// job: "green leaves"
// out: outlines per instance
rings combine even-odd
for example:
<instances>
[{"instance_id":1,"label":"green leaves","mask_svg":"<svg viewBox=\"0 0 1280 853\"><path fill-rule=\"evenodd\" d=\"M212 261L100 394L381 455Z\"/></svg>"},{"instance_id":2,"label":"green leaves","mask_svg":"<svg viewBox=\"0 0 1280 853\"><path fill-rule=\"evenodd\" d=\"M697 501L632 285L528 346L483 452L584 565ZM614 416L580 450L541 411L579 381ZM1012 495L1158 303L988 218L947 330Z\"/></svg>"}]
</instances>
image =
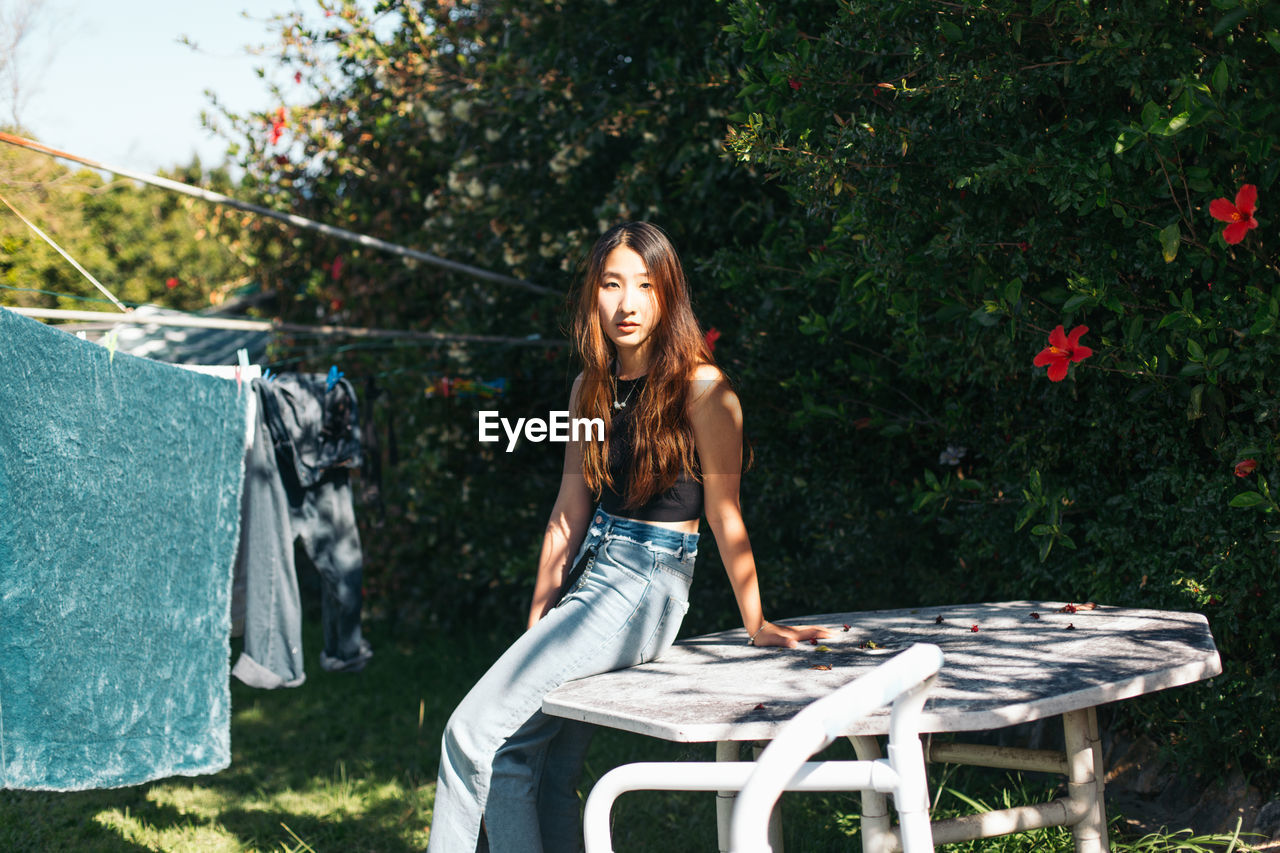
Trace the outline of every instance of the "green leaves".
<instances>
[{"instance_id":1,"label":"green leaves","mask_svg":"<svg viewBox=\"0 0 1280 853\"><path fill-rule=\"evenodd\" d=\"M1224 59L1219 61L1212 75L1211 84L1213 91L1220 95L1226 92L1229 81L1229 72L1227 63Z\"/></svg>"},{"instance_id":2,"label":"green leaves","mask_svg":"<svg viewBox=\"0 0 1280 853\"><path fill-rule=\"evenodd\" d=\"M1264 514L1280 513L1280 504L1272 494L1268 482L1264 476L1260 474L1256 474L1257 490L1248 490L1235 494L1227 503L1234 508L1259 508ZM1249 460L1249 464L1253 464L1253 460ZM1268 531L1268 538L1270 539L1270 531Z\"/></svg>"},{"instance_id":3,"label":"green leaves","mask_svg":"<svg viewBox=\"0 0 1280 853\"><path fill-rule=\"evenodd\" d=\"M903 1L677 4L642 1L579 7L484 1L461 12L401 3L402 15L428 15L382 45L354 27L350 58L327 68L337 89L308 107L306 167L281 171L245 126L251 185L285 203L366 224L388 237L568 287L575 264L601 226L630 216L658 221L680 246L701 323L724 331L714 353L740 394L757 464L743 477L744 506L769 608L808 612L830 600L889 607L942 599L1085 598L1175 609L1209 607L1210 593L1190 597L1179 576L1230 602L1210 612L1226 665L1267 668L1280 649L1280 620L1251 589L1274 582L1270 504L1230 505L1266 492L1231 473L1244 447L1266 467L1280 458L1280 301L1278 243L1265 235L1229 250L1217 237L1208 202L1256 182L1264 216L1280 200L1280 37L1258 4L1221 0L1199 19L1165 5L992 0L982 6ZM439 620L518 610L526 597L538 512L558 481L555 460L531 456L515 469L476 456L464 409L424 408L412 379L427 369L457 369L458 353L368 353L369 373L397 379L397 430L413 435L415 457L396 473L403 491L371 558L399 583L423 589L421 611ZM333 247L307 238L287 245L273 235L261 248L262 276L302 315L324 315L344 296L350 324L559 334L559 312L439 274L358 258L342 285L314 273ZM462 359L472 369L519 378L529 410L562 406L569 359L531 360L476 347ZM1051 384L1031 363L1057 325L1086 325L1094 355ZM1206 725L1205 751L1256 764L1268 748L1257 731ZM1167 716L1220 713L1239 697L1224 687L1221 700L1168 698ZM709 624L732 617L732 601L707 584L696 609ZM493 518L513 519L495 543ZM280 192L284 171L297 192Z\"/></svg>"},{"instance_id":4,"label":"green leaves","mask_svg":"<svg viewBox=\"0 0 1280 853\"><path fill-rule=\"evenodd\" d=\"M1244 20L1249 15L1249 10L1244 7L1239 7L1226 12L1217 22L1211 31L1214 36L1221 36L1229 32Z\"/></svg>"},{"instance_id":5,"label":"green leaves","mask_svg":"<svg viewBox=\"0 0 1280 853\"><path fill-rule=\"evenodd\" d=\"M1181 238L1180 228L1177 223L1172 223L1160 231L1158 236L1164 261L1169 263L1176 259Z\"/></svg>"},{"instance_id":6,"label":"green leaves","mask_svg":"<svg viewBox=\"0 0 1280 853\"><path fill-rule=\"evenodd\" d=\"M1135 128L1126 128L1118 134L1112 147L1113 153L1117 155L1121 154L1131 148L1139 142L1143 140L1144 136L1142 130Z\"/></svg>"}]
</instances>

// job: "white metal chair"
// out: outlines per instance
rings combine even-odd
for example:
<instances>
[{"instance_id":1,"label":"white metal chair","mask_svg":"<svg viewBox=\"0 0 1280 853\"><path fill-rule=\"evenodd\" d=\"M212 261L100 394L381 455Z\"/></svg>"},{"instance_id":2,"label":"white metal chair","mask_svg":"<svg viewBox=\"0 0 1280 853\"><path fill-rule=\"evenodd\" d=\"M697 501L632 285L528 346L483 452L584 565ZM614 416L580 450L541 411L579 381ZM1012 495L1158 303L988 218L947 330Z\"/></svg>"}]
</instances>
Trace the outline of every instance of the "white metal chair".
<instances>
[{"instance_id":1,"label":"white metal chair","mask_svg":"<svg viewBox=\"0 0 1280 853\"><path fill-rule=\"evenodd\" d=\"M598 779L587 800L584 817L585 853L612 853L609 819L613 801L622 793L635 790L740 791L731 813L728 850L734 853L769 851L768 828L773 807L782 791L867 790L892 794L898 811L902 853L933 853L924 759L919 737L919 719L928 693L944 660L940 648L930 644L917 644L828 695L810 704L789 721L756 761L678 762L633 763L616 768ZM809 757L845 734L853 721L886 704L892 704L887 759L848 761L806 761Z\"/></svg>"}]
</instances>

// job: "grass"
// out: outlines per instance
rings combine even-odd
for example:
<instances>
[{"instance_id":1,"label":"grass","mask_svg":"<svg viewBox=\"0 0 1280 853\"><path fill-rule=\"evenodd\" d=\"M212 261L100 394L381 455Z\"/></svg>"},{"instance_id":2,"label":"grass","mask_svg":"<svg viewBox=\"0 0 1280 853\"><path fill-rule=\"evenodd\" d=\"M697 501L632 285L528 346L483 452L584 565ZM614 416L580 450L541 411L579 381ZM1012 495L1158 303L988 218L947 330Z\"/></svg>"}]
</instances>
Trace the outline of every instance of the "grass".
<instances>
[{"instance_id":1,"label":"grass","mask_svg":"<svg viewBox=\"0 0 1280 853\"><path fill-rule=\"evenodd\" d=\"M430 636L413 645L373 633L375 656L366 671L357 675L325 673L319 668L317 619L309 619L306 637L308 681L297 689L270 691L252 689L232 680L232 762L230 768L209 777L177 777L130 788L70 793L0 791L0 851L210 851L416 851L425 848L437 764L439 735L452 708L495 653L496 640L470 644Z\"/></svg>"},{"instance_id":2,"label":"grass","mask_svg":"<svg viewBox=\"0 0 1280 853\"><path fill-rule=\"evenodd\" d=\"M502 647L500 639L424 633L409 641L371 633L377 656L359 676L323 673L315 659L320 643L311 618L306 638L309 680L299 689L259 691L232 681L232 766L213 776L173 778L130 788L70 793L0 791L0 850L9 852L78 851L113 853L153 850L209 853L371 851L403 853L425 849L431 817L440 732L452 708ZM621 797L614 808L614 844L618 853L704 851L716 849L714 798L709 794L638 792ZM782 804L786 849L808 853L859 850L857 794L788 794ZM935 768L932 783L938 816L1047 799L1055 794L1050 784L970 769ZM638 760L714 760L713 746L673 744L604 729L595 738L584 773L583 791L612 766ZM1228 838L1191 838L1188 832L1137 839L1119 839L1113 829L1113 849L1138 853L1233 849ZM939 849L956 853L972 851L1071 851L1070 835L1063 829ZM853 757L848 745L836 745L832 757Z\"/></svg>"}]
</instances>

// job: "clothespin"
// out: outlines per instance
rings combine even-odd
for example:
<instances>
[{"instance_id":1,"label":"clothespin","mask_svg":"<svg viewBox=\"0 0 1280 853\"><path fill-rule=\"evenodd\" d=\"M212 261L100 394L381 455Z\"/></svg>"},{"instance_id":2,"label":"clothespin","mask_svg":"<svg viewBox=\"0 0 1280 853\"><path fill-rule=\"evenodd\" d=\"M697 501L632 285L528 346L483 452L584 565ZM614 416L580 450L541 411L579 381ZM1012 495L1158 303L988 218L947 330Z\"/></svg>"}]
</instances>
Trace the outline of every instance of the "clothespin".
<instances>
[{"instance_id":1,"label":"clothespin","mask_svg":"<svg viewBox=\"0 0 1280 853\"><path fill-rule=\"evenodd\" d=\"M118 341L119 327L115 327L108 332L104 338L103 342L108 350L109 356L109 364L113 364L114 356Z\"/></svg>"},{"instance_id":2,"label":"clothespin","mask_svg":"<svg viewBox=\"0 0 1280 853\"><path fill-rule=\"evenodd\" d=\"M238 391L242 390L243 376L248 373L249 367L249 362L247 349L241 347L236 353L238 363L235 370L235 375L237 383Z\"/></svg>"},{"instance_id":3,"label":"clothespin","mask_svg":"<svg viewBox=\"0 0 1280 853\"><path fill-rule=\"evenodd\" d=\"M332 390L339 380L343 378L345 374L337 369L336 365L333 365L329 370L326 383L326 393Z\"/></svg>"}]
</instances>

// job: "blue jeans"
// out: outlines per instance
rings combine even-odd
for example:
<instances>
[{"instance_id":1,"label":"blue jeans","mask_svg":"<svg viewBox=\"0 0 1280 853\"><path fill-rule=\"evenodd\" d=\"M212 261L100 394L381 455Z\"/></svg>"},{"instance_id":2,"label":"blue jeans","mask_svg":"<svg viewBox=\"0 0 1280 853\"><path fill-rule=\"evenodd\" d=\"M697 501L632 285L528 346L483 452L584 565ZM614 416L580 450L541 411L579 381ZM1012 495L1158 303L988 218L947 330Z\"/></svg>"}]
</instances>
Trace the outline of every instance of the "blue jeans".
<instances>
[{"instance_id":1,"label":"blue jeans","mask_svg":"<svg viewBox=\"0 0 1280 853\"><path fill-rule=\"evenodd\" d=\"M248 685L268 689L298 686L305 681L301 635L302 620L293 544L299 537L322 582L321 604L323 639L320 664L327 671L360 671L373 653L361 630L363 560L347 467L337 466L322 470L304 467L301 475L295 462L296 447L306 435L319 434L329 418L319 404L297 389L301 387L321 396L325 377L298 377L312 382L301 386L284 375L271 384L254 379L252 386L258 395L258 417L253 445L246 456L240 539L235 574L244 587L244 647L231 673ZM285 444L270 431L270 401L278 394L285 403L280 428L297 432L298 438ZM294 387L292 396L283 392Z\"/></svg>"},{"instance_id":2,"label":"blue jeans","mask_svg":"<svg viewBox=\"0 0 1280 853\"><path fill-rule=\"evenodd\" d=\"M453 712L444 733L428 853L475 853L483 820L490 849L497 853L531 853L581 850L581 830L576 786L592 727L541 713L543 696L564 682L653 660L671 645L687 610L698 536L614 516L597 509L574 564L586 556L585 570L558 605L514 643L484 675Z\"/></svg>"}]
</instances>

